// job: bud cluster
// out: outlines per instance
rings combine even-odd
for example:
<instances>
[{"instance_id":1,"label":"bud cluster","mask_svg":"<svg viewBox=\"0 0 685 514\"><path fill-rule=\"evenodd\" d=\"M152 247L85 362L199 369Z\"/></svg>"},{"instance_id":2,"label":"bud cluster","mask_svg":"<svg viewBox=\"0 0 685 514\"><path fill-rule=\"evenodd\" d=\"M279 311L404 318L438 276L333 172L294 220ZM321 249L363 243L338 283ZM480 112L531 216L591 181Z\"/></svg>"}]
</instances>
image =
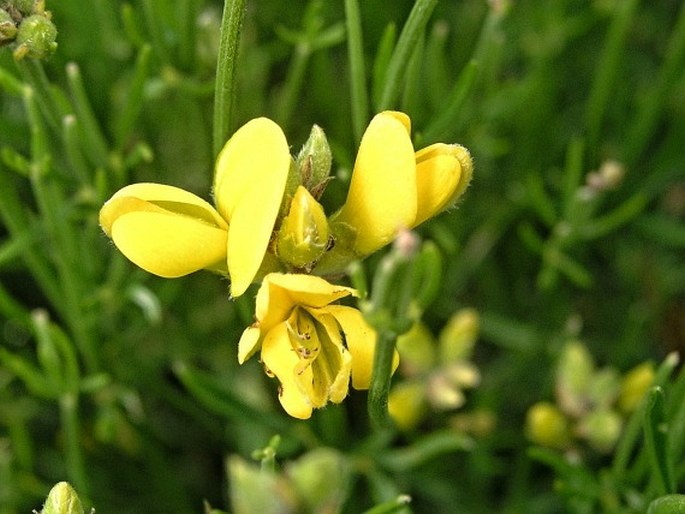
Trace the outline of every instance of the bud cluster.
<instances>
[{"instance_id":1,"label":"bud cluster","mask_svg":"<svg viewBox=\"0 0 685 514\"><path fill-rule=\"evenodd\" d=\"M622 376L612 367L597 368L591 354L582 342L573 340L567 343L561 353L556 371L555 384L555 402L541 401L532 406L527 412L526 429L529 440L539 445L567 451L578 451L584 444L601 453L607 453L612 451L622 431L627 415L634 411L653 381L655 367L649 362L642 363Z\"/></svg>"},{"instance_id":2,"label":"bud cluster","mask_svg":"<svg viewBox=\"0 0 685 514\"><path fill-rule=\"evenodd\" d=\"M404 430L412 430L431 412L456 410L466 403L465 390L476 387L480 381L480 374L477 367L470 361L479 330L479 318L476 310L464 308L458 311L449 319L437 338L420 322L416 322L410 330L398 338L397 347L402 357L400 364L400 373L407 379L393 386L389 399L389 411L397 426ZM460 429L471 430L464 423L465 417L460 416Z\"/></svg>"},{"instance_id":3,"label":"bud cluster","mask_svg":"<svg viewBox=\"0 0 685 514\"><path fill-rule=\"evenodd\" d=\"M44 0L0 0L0 46L13 45L13 55L16 60L20 60L26 57L42 59L54 53L57 47L56 39L57 30L51 19L51 13L45 10Z\"/></svg>"},{"instance_id":4,"label":"bud cluster","mask_svg":"<svg viewBox=\"0 0 685 514\"><path fill-rule=\"evenodd\" d=\"M274 252L282 263L293 271L302 271L309 273L329 247L330 234L325 211L318 201L330 180L331 167L333 160L324 131L318 125L314 125L309 136L296 158L292 161L281 208L280 225L277 231Z\"/></svg>"}]
</instances>

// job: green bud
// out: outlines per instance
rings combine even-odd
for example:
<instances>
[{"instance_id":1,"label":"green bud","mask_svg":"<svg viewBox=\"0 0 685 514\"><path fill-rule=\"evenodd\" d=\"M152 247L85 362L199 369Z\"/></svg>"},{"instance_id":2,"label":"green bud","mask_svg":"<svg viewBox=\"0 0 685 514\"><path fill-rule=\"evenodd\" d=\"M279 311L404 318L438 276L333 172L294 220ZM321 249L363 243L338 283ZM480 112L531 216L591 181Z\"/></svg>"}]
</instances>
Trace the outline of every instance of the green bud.
<instances>
[{"instance_id":1,"label":"green bud","mask_svg":"<svg viewBox=\"0 0 685 514\"><path fill-rule=\"evenodd\" d=\"M27 17L23 19L19 26L16 39L17 47L14 52L14 56L16 60L20 60L25 57L36 58L45 58L54 53L57 47L56 39L57 33L56 27L46 15L36 14Z\"/></svg>"},{"instance_id":2,"label":"green bud","mask_svg":"<svg viewBox=\"0 0 685 514\"><path fill-rule=\"evenodd\" d=\"M58 482L50 491L40 514L84 514L84 510L77 494L71 485L66 482Z\"/></svg>"},{"instance_id":3,"label":"green bud","mask_svg":"<svg viewBox=\"0 0 685 514\"><path fill-rule=\"evenodd\" d=\"M0 46L10 42L15 38L17 32L17 28L15 22L9 13L4 9L0 9Z\"/></svg>"},{"instance_id":4,"label":"green bud","mask_svg":"<svg viewBox=\"0 0 685 514\"><path fill-rule=\"evenodd\" d=\"M309 138L305 143L299 153L296 160L297 167L300 172L302 183L312 194L316 199L320 198L328 182L332 163L332 154L327 139L323 130L318 125L313 125Z\"/></svg>"},{"instance_id":5,"label":"green bud","mask_svg":"<svg viewBox=\"0 0 685 514\"><path fill-rule=\"evenodd\" d=\"M619 408L624 412L629 413L635 410L653 382L655 373L653 362L644 362L631 370L625 375L622 381L618 401Z\"/></svg>"},{"instance_id":6,"label":"green bud","mask_svg":"<svg viewBox=\"0 0 685 514\"><path fill-rule=\"evenodd\" d=\"M307 453L286 467L286 473L295 489L301 506L298 512L340 512L345 499L349 484L350 472L349 466L343 455L331 448L317 448Z\"/></svg>"},{"instance_id":7,"label":"green bud","mask_svg":"<svg viewBox=\"0 0 685 514\"><path fill-rule=\"evenodd\" d=\"M426 373L431 370L435 363L435 342L433 336L426 326L420 321L416 321L408 331L398 337L396 345L397 349L401 356L400 365L401 372L406 376L415 376Z\"/></svg>"},{"instance_id":8,"label":"green bud","mask_svg":"<svg viewBox=\"0 0 685 514\"><path fill-rule=\"evenodd\" d=\"M578 428L578 434L585 439L595 449L603 453L609 453L614 447L620 435L623 425L623 421L620 415L615 411L602 409L594 411L590 413L580 420Z\"/></svg>"},{"instance_id":9,"label":"green bud","mask_svg":"<svg viewBox=\"0 0 685 514\"><path fill-rule=\"evenodd\" d=\"M293 267L298 268L310 269L323 254L328 246L329 236L328 222L323 208L305 188L300 186L293 197L288 214L283 220L278 234L277 247L277 252L280 259Z\"/></svg>"},{"instance_id":10,"label":"green bud","mask_svg":"<svg viewBox=\"0 0 685 514\"><path fill-rule=\"evenodd\" d=\"M587 393L592 381L595 366L592 356L584 345L578 341L571 341L565 345L560 356L557 370L556 391L559 405L564 412L577 417L586 412L588 405Z\"/></svg>"},{"instance_id":11,"label":"green bud","mask_svg":"<svg viewBox=\"0 0 685 514\"><path fill-rule=\"evenodd\" d=\"M546 402L539 402L531 407L528 411L526 417L526 433L528 438L535 443L547 447L561 449L566 448L570 442L568 422L566 417L556 406Z\"/></svg>"},{"instance_id":12,"label":"green bud","mask_svg":"<svg viewBox=\"0 0 685 514\"><path fill-rule=\"evenodd\" d=\"M8 8L18 11L22 16L28 16L36 12L36 0L10 0L6 2Z\"/></svg>"},{"instance_id":13,"label":"green bud","mask_svg":"<svg viewBox=\"0 0 685 514\"><path fill-rule=\"evenodd\" d=\"M228 470L230 489L231 511L236 514L252 514L257 512L265 514L277 514L285 512L295 512L297 500L292 489L282 477L272 471L262 470L257 466L248 463L239 457L235 456L228 460Z\"/></svg>"},{"instance_id":14,"label":"green bud","mask_svg":"<svg viewBox=\"0 0 685 514\"><path fill-rule=\"evenodd\" d=\"M605 367L595 373L591 380L591 384L588 388L588 397L592 405L598 408L608 408L614 404L619 394L621 383L620 377L617 371L613 368L609 367Z\"/></svg>"},{"instance_id":15,"label":"green bud","mask_svg":"<svg viewBox=\"0 0 685 514\"><path fill-rule=\"evenodd\" d=\"M685 495L677 494L669 494L653 500L648 507L647 514L677 514L685 512Z\"/></svg>"},{"instance_id":16,"label":"green bud","mask_svg":"<svg viewBox=\"0 0 685 514\"><path fill-rule=\"evenodd\" d=\"M446 363L469 358L472 354L475 343L478 337L479 329L479 317L478 312L474 309L468 308L464 308L453 314L439 335L440 361Z\"/></svg>"}]
</instances>

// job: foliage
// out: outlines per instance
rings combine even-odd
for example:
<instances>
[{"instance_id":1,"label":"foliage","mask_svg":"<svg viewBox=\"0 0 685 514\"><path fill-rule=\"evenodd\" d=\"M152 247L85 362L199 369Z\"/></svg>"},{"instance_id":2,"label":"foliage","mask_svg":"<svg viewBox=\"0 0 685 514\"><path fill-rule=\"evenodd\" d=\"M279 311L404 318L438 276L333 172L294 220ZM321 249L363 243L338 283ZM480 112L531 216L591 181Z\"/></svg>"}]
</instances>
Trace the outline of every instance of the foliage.
<instances>
[{"instance_id":1,"label":"foliage","mask_svg":"<svg viewBox=\"0 0 685 514\"><path fill-rule=\"evenodd\" d=\"M68 479L85 507L104 512L200 512L204 504L238 512L246 497L299 512L490 512L676 512L684 505L685 375L676 366L685 344L685 185L682 143L685 137L685 9L683 2L482 0L361 1L228 2L225 17L220 2L199 0L57 1L47 2L0 1L6 12L38 13L57 27L56 46L31 55L13 37L22 20L11 16L0 41L0 419L0 514L38 510L54 484ZM434 335L462 308L477 309L481 334L470 359L478 368L482 383L468 394L463 413L494 412L494 428L468 431L448 413L435 411L413 431L397 433L384 412L389 383L372 384L368 409L366 392L351 392L345 402L318 410L307 423L286 417L256 359L239 367L236 356L241 331L252 322L255 288L232 302L226 283L204 273L169 281L145 274L115 251L97 225L98 210L110 195L125 184L145 180L173 184L207 198L215 155L228 135L252 117L268 115L282 127L295 149L304 144L314 123L324 129L332 150L334 179L320 202L341 206L360 136L374 112L398 108L411 116L417 149L437 141L458 142L470 150L475 162L474 180L459 206L417 229L425 243L408 264L391 248L385 257L396 266L385 276L382 256L366 259L351 276L360 291L370 276L370 297L361 304L378 329L396 335L420 317ZM573 455L532 445L524 430L527 408L552 396L558 362L568 340L582 339L596 362L623 374L646 360L655 363L654 383L627 421L613 453ZM321 473L329 478L330 496L321 495Z\"/></svg>"}]
</instances>

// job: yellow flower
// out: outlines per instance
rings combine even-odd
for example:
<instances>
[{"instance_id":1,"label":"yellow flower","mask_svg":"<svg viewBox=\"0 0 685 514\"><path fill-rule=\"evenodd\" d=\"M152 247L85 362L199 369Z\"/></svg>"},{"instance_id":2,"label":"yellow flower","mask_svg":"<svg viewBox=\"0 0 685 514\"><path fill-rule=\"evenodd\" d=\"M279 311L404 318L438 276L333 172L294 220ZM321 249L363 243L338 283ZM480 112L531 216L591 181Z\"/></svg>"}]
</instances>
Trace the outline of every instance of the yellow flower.
<instances>
[{"instance_id":1,"label":"yellow flower","mask_svg":"<svg viewBox=\"0 0 685 514\"><path fill-rule=\"evenodd\" d=\"M261 359L269 375L277 377L280 382L279 399L286 412L295 418L306 419L310 417L313 409L322 407L329 401L339 404L347 394L350 380L354 389L368 389L371 379L373 355L377 336L356 308L331 304L341 298L358 295L354 289L331 284L318 276L272 273L265 276L256 298L256 322L244 331L239 343L239 360L241 364L261 348ZM399 361L395 356L395 367Z\"/></svg>"},{"instance_id":2,"label":"yellow flower","mask_svg":"<svg viewBox=\"0 0 685 514\"><path fill-rule=\"evenodd\" d=\"M375 116L363 136L356 159L346 202L340 211L335 217L335 221L351 226L356 235L352 248L358 256L366 256L392 241L401 229L414 227L453 205L466 188L471 178L473 166L469 153L463 146L436 143L415 153L410 136L410 119L405 113L386 111Z\"/></svg>"},{"instance_id":3,"label":"yellow flower","mask_svg":"<svg viewBox=\"0 0 685 514\"><path fill-rule=\"evenodd\" d=\"M288 144L280 127L268 118L257 118L242 126L226 144L217 158L214 181L214 194L216 209L207 202L191 193L172 186L150 183L141 183L127 186L115 193L100 211L100 223L104 231L127 258L148 272L167 278L175 278L203 269L229 273L231 280L231 292L234 297L241 295L255 278L264 258L281 206L291 161Z\"/></svg>"}]
</instances>

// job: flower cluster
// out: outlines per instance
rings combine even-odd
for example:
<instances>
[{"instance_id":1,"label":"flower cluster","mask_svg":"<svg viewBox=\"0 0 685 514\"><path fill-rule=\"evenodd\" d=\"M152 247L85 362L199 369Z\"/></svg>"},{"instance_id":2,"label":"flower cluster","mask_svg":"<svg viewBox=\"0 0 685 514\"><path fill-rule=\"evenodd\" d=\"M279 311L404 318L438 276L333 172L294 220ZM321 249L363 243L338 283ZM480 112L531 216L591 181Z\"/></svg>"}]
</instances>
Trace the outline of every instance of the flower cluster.
<instances>
[{"instance_id":1,"label":"flower cluster","mask_svg":"<svg viewBox=\"0 0 685 514\"><path fill-rule=\"evenodd\" d=\"M465 390L477 386L480 381L480 373L474 364L470 361L479 330L479 314L473 309L464 308L454 313L439 334L437 340L424 324L417 321L410 330L398 338L397 347L402 357L400 372L406 379L396 384L391 391L389 397L389 412L399 428L406 431L414 429L425 419L435 412L449 412L463 406L466 401Z\"/></svg>"},{"instance_id":2,"label":"flower cluster","mask_svg":"<svg viewBox=\"0 0 685 514\"><path fill-rule=\"evenodd\" d=\"M275 375L281 383L280 399L286 411L295 417L306 418L329 401L340 402L346 396L350 379L354 388L368 389L376 335L355 308L332 304L343 297L356 296L354 289L330 284L322 276L340 275L353 260L363 258L391 242L401 230L414 227L453 205L469 184L473 165L468 151L459 145L435 144L416 152L410 137L410 119L403 113L386 111L375 116L363 136L353 170L347 198L341 208L327 215L319 200L330 178L331 153L323 131L316 126L296 159L291 155L285 135L277 124L266 118L253 119L240 128L228 141L217 158L213 186L214 206L192 193L173 186L151 183L132 184L119 190L102 207L99 220L103 230L128 259L150 273L167 278L179 277L204 269L229 277L231 296L240 297L253 282L262 282L257 297L256 322L245 330L239 345L239 359L241 363L260 350L267 373Z\"/></svg>"},{"instance_id":3,"label":"flower cluster","mask_svg":"<svg viewBox=\"0 0 685 514\"><path fill-rule=\"evenodd\" d=\"M540 445L567 451L577 451L582 443L586 443L593 449L601 453L608 453L613 449L621 433L627 416L635 410L652 383L654 376L654 367L649 361L639 365L622 376L612 367L597 368L591 355L585 346L579 341L571 341L565 345L560 356L556 374L555 391L556 403L541 401L532 406L527 413L526 428L529 439Z\"/></svg>"}]
</instances>

